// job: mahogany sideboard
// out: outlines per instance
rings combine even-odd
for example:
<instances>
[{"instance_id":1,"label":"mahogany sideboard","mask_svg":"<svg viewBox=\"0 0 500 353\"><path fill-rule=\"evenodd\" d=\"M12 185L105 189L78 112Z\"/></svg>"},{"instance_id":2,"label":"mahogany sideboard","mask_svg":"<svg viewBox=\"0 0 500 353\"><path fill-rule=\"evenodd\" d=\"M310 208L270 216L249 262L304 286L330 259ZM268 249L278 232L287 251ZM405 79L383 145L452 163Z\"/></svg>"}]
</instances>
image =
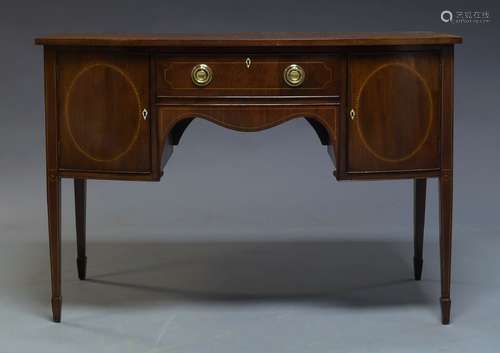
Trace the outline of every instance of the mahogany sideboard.
<instances>
[{"instance_id":1,"label":"mahogany sideboard","mask_svg":"<svg viewBox=\"0 0 500 353\"><path fill-rule=\"evenodd\" d=\"M452 217L453 147L453 45L463 42L461 37L427 32L352 34L306 33L177 34L161 35L61 35L38 38L34 42L44 46L46 149L46 164L53 321L60 322L61 315L61 178L74 178L78 272L80 280L86 278L86 179L159 181L163 174L163 168L193 118L203 118L226 128L242 131L260 131L296 118L306 118L333 159L336 180L414 179L414 278L420 281L422 272L422 255L427 178L439 177L441 295L440 300L443 325L450 322L450 296Z\"/></svg>"}]
</instances>

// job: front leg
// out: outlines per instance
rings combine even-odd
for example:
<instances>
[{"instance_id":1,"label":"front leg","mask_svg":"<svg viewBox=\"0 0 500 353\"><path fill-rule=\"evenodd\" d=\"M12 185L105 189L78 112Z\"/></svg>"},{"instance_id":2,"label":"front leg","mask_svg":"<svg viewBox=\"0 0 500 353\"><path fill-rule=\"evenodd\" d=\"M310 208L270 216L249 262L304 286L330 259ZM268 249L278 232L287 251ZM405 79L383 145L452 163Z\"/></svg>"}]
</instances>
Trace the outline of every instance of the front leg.
<instances>
[{"instance_id":1,"label":"front leg","mask_svg":"<svg viewBox=\"0 0 500 353\"><path fill-rule=\"evenodd\" d=\"M449 324L450 320L450 311L451 303L450 296L451 274L451 256L452 234L452 171L443 171L443 172L439 180L439 192L440 214L440 247L441 281L441 296L440 301L442 313L442 324Z\"/></svg>"},{"instance_id":2,"label":"front leg","mask_svg":"<svg viewBox=\"0 0 500 353\"><path fill-rule=\"evenodd\" d=\"M62 304L61 289L61 235L60 231L61 225L61 181L59 176L50 172L47 176L47 194L48 216L49 238L51 274L52 296L51 302L52 302L53 321L60 322L61 318L61 308Z\"/></svg>"}]
</instances>

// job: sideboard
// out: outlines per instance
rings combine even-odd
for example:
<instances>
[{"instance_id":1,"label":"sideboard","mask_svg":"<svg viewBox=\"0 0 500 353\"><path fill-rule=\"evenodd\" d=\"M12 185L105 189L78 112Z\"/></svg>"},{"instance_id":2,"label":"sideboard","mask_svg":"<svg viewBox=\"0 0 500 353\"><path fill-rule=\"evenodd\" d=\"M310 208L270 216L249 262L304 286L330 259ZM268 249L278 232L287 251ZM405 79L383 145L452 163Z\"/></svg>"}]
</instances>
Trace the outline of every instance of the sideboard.
<instances>
[{"instance_id":1,"label":"sideboard","mask_svg":"<svg viewBox=\"0 0 500 353\"><path fill-rule=\"evenodd\" d=\"M321 144L325 145L335 167L334 176L339 180L414 179L414 278L421 280L427 178L439 178L441 303L442 324L450 322L453 158L453 67L454 45L463 42L459 36L424 32L354 34L300 33L172 34L158 35L60 35L37 38L34 42L44 46L46 152L47 197L52 288L53 321L61 321L61 178L74 178L77 245L77 263L79 278L86 279L86 179L159 181L164 167L186 129L194 118L206 119L223 127L240 131L257 131L267 129L295 118L305 118L317 134Z\"/></svg>"}]
</instances>

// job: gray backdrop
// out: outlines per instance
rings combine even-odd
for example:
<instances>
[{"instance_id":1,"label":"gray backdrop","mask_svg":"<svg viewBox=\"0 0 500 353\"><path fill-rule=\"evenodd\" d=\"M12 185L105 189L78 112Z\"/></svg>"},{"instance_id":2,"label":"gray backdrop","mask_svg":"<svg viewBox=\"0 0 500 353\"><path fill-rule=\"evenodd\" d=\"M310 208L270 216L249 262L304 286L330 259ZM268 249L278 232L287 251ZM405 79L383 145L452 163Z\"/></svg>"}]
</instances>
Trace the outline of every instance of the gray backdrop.
<instances>
[{"instance_id":1,"label":"gray backdrop","mask_svg":"<svg viewBox=\"0 0 500 353\"><path fill-rule=\"evenodd\" d=\"M99 344L100 351L124 351L123 338L131 351L170 351L162 344L173 344L172 351L313 351L372 351L376 341L384 352L416 349L466 351L472 342L482 342L485 352L500 341L494 334L500 327L491 310L497 313L500 280L497 275L500 228L498 207L500 170L498 162L500 120L498 116L500 9L498 1L423 1L404 4L400 1L136 1L19 1L2 2L0 16L0 166L0 297L9 311L9 323L0 320L0 332L11 351L29 351L30 344L64 350L66 343L87 352L86 343ZM64 284L63 325L50 325L45 182L42 48L32 45L36 36L64 32L128 32L349 31L443 31L464 36L464 44L455 48L455 135L453 331L439 331L439 283L437 243L437 189L435 179L429 182L423 281L419 284L406 280L411 277L412 182L335 182L327 152L304 120L296 120L260 133L237 133L198 119L189 127L158 183L89 181L88 196L89 282L76 282L72 181L63 181L63 246ZM492 21L488 24L447 24L440 21L440 12L444 10L488 10ZM32 336L20 341L29 326ZM182 309L167 307L180 300ZM357 297L357 287L370 288ZM372 332L361 339L354 332ZM54 346L53 337L63 341Z\"/></svg>"}]
</instances>

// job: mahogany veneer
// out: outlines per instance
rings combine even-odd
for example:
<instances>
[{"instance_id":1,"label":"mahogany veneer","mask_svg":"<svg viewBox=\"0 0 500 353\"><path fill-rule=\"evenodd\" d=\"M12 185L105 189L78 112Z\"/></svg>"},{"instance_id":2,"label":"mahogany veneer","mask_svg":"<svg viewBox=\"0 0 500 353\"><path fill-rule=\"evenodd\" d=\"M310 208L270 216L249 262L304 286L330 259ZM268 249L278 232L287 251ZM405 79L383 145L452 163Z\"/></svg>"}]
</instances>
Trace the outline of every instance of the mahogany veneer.
<instances>
[{"instance_id":1,"label":"mahogany veneer","mask_svg":"<svg viewBox=\"0 0 500 353\"><path fill-rule=\"evenodd\" d=\"M335 176L338 180L389 179L414 179L414 278L421 280L426 190L426 178L439 177L440 222L441 290L442 323L447 324L450 319L453 129L453 46L463 40L457 36L426 32L353 34L299 33L185 34L157 35L61 35L36 39L36 44L44 45L45 68L47 185L53 320L61 321L61 244L60 240L61 204L61 177L74 178L78 255L77 260L79 279L86 278L85 223L86 179L146 180L155 181L161 179L163 168L193 118L203 118L226 128L242 131L260 131L295 118L306 118L331 156L335 166Z\"/></svg>"}]
</instances>

